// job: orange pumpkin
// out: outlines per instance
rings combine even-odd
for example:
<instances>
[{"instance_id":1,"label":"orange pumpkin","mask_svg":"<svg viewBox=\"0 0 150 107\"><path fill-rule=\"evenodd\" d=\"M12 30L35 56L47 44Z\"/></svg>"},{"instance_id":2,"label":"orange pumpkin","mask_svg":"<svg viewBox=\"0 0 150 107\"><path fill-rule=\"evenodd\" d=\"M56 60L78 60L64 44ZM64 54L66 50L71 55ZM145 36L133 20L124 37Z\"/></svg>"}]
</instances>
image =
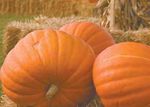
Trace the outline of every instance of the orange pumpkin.
<instances>
[{"instance_id":1,"label":"orange pumpkin","mask_svg":"<svg viewBox=\"0 0 150 107\"><path fill-rule=\"evenodd\" d=\"M74 23L67 24L60 28L60 30L72 35L73 35L82 39L90 45L93 49L96 55L97 55L103 50L109 46L110 46L114 44L114 41L110 34L102 27L100 27L97 25L93 23L89 22L72 22Z\"/></svg>"},{"instance_id":2,"label":"orange pumpkin","mask_svg":"<svg viewBox=\"0 0 150 107\"><path fill-rule=\"evenodd\" d=\"M149 70L150 64L150 47L139 43L127 42L123 43L121 43L110 47L105 50L97 57L95 62L94 64L93 75L95 87L98 94L101 98L102 101L105 106L106 107L149 107L150 101L150 68Z\"/></svg>"},{"instance_id":3,"label":"orange pumpkin","mask_svg":"<svg viewBox=\"0 0 150 107\"><path fill-rule=\"evenodd\" d=\"M6 95L15 102L20 105L26 106L43 107L76 107L77 105L87 101L90 99L93 93L92 76L92 67L94 60L95 56L93 51L87 44L80 40L63 32L59 31L55 31L50 29L44 30L38 30L33 32L29 34L24 38L18 42L14 49L10 51L5 60L1 70L1 77L3 90Z\"/></svg>"}]
</instances>

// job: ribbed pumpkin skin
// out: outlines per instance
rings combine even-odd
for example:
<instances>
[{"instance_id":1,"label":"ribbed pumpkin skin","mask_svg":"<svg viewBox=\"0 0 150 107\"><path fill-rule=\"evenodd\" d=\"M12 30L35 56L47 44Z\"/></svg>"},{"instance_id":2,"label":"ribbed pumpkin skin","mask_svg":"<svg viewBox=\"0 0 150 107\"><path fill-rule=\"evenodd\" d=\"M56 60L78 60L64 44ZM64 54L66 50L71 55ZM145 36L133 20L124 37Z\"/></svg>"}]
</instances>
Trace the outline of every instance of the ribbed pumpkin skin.
<instances>
[{"instance_id":1,"label":"ribbed pumpkin skin","mask_svg":"<svg viewBox=\"0 0 150 107\"><path fill-rule=\"evenodd\" d=\"M82 39L90 45L93 49L96 55L98 55L101 51L110 46L114 44L114 41L110 34L103 28L98 26L98 25L95 24L90 22L72 22L74 23L67 24L60 28L60 30L72 35L73 35Z\"/></svg>"},{"instance_id":2,"label":"ribbed pumpkin skin","mask_svg":"<svg viewBox=\"0 0 150 107\"><path fill-rule=\"evenodd\" d=\"M34 107L76 107L80 103L88 101L93 93L92 76L92 67L95 57L95 55L91 48L83 41L80 40L63 32L51 30L50 28L46 30L41 30L35 31L27 35L26 37L19 41L15 48L10 51L5 60L1 70L1 78L3 86L3 90L5 94L9 97L15 102L21 105L25 105L30 106L34 105ZM55 84L58 88L58 91L55 96L49 99L46 98L46 94L51 84Z\"/></svg>"},{"instance_id":3,"label":"ribbed pumpkin skin","mask_svg":"<svg viewBox=\"0 0 150 107\"><path fill-rule=\"evenodd\" d=\"M106 107L149 107L148 104L150 104L150 47L139 43L125 42L126 43L121 43L110 47L105 50L97 57L95 62L94 65L93 72L94 84L96 88L96 90L102 101L105 106Z\"/></svg>"}]
</instances>

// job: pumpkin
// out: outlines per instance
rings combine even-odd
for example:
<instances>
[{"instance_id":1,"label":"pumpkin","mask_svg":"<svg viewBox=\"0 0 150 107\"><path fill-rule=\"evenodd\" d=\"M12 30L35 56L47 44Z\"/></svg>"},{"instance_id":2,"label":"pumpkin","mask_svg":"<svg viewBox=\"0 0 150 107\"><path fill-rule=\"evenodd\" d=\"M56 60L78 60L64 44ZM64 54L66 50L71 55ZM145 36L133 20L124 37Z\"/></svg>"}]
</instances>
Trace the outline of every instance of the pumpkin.
<instances>
[{"instance_id":1,"label":"pumpkin","mask_svg":"<svg viewBox=\"0 0 150 107\"><path fill-rule=\"evenodd\" d=\"M95 64L94 62L93 74L94 82L96 89L96 91L101 98L102 101L105 107L149 107L150 101L150 68L149 70L150 64L150 47L143 44L130 42L123 42L125 43L120 43L112 46L103 51L96 59Z\"/></svg>"},{"instance_id":2,"label":"pumpkin","mask_svg":"<svg viewBox=\"0 0 150 107\"><path fill-rule=\"evenodd\" d=\"M114 44L114 41L110 34L102 27L100 27L97 25L93 23L89 22L75 22L67 24L60 28L60 30L65 32L71 35L73 35L81 39L82 39L88 44L92 47L96 55L98 55L101 51L110 46Z\"/></svg>"},{"instance_id":3,"label":"pumpkin","mask_svg":"<svg viewBox=\"0 0 150 107\"><path fill-rule=\"evenodd\" d=\"M10 51L5 60L1 69L1 78L3 90L8 97L19 105L27 106L42 107L75 107L79 104L86 102L91 98L94 93L93 91L92 76L92 67L95 57L93 50L83 41L78 39L63 32L50 29L46 29L44 30L40 30L34 31L19 41L15 47L15 48Z\"/></svg>"}]
</instances>

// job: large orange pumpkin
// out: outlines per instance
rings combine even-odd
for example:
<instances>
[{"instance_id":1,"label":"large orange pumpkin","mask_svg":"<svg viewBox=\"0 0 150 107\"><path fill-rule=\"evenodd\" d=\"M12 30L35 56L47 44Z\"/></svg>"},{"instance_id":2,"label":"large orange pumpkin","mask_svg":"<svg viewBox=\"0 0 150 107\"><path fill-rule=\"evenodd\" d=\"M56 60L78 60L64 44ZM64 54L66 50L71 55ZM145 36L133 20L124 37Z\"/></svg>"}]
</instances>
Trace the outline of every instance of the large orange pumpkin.
<instances>
[{"instance_id":1,"label":"large orange pumpkin","mask_svg":"<svg viewBox=\"0 0 150 107\"><path fill-rule=\"evenodd\" d=\"M126 43L121 43L110 47L105 50L97 57L94 66L93 73L94 82L96 89L96 90L102 101L105 106L106 107L149 107L150 101L150 47L139 43L125 42Z\"/></svg>"},{"instance_id":2,"label":"large orange pumpkin","mask_svg":"<svg viewBox=\"0 0 150 107\"><path fill-rule=\"evenodd\" d=\"M103 50L109 46L113 45L114 43L114 41L110 34L102 27L100 27L97 25L93 23L89 22L72 22L74 23L67 24L60 28L60 30L72 35L73 35L82 39L86 42L92 47L94 51L97 55Z\"/></svg>"},{"instance_id":3,"label":"large orange pumpkin","mask_svg":"<svg viewBox=\"0 0 150 107\"><path fill-rule=\"evenodd\" d=\"M1 77L3 89L4 93L11 99L15 102L20 105L26 106L43 107L75 107L80 104L89 100L93 93L92 76L92 67L94 60L95 56L93 51L87 44L80 40L63 32L59 31L56 31L49 29L45 30L38 30L31 33L21 40L18 43L10 52L7 56L1 69Z\"/></svg>"}]
</instances>

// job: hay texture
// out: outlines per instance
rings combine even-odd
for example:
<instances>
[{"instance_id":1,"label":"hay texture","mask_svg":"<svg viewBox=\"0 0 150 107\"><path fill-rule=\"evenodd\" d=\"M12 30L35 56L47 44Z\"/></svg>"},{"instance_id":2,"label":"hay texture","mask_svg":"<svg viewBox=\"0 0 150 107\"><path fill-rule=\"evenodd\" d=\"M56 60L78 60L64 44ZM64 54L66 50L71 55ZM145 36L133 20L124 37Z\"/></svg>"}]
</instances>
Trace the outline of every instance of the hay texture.
<instances>
[{"instance_id":1,"label":"hay texture","mask_svg":"<svg viewBox=\"0 0 150 107\"><path fill-rule=\"evenodd\" d=\"M150 29L141 29L143 30L133 31L129 31L125 32L122 36L121 35L119 39L118 37L119 42L131 41L138 42L145 44L150 45Z\"/></svg>"},{"instance_id":2,"label":"hay texture","mask_svg":"<svg viewBox=\"0 0 150 107\"><path fill-rule=\"evenodd\" d=\"M99 18L89 17L77 17L71 16L73 17L55 18L49 18L45 16L38 16L40 17L36 17L32 20L28 20L24 22L16 21L11 22L6 26L5 31L3 37L3 52L5 57L9 51L15 46L18 41L26 35L34 30L49 28L57 29L64 25L65 24L70 23L76 21L89 21L97 24L98 26L99 24ZM110 32L117 43L119 42L126 41L135 41L148 44L149 45L150 45L149 41L150 35L150 29L144 29L142 30L134 31L130 30L125 32L126 31L120 30L109 30L109 32Z\"/></svg>"},{"instance_id":3,"label":"hay texture","mask_svg":"<svg viewBox=\"0 0 150 107\"><path fill-rule=\"evenodd\" d=\"M98 23L100 21L96 18L81 17L77 17L71 16L73 17L57 18L49 18L44 16L41 16L37 17L32 20L28 20L24 22L16 21L11 22L6 26L3 38L3 52L5 57L9 51L15 46L18 41L19 40L29 33L29 32L33 32L31 31L35 30L49 28L57 29L65 24L75 21L90 21L94 23Z\"/></svg>"},{"instance_id":4,"label":"hay texture","mask_svg":"<svg viewBox=\"0 0 150 107\"><path fill-rule=\"evenodd\" d=\"M150 27L150 0L99 0L99 1L96 7L95 12L94 12L96 16L99 16L101 21L100 24L103 26L107 27L112 30L121 30L125 31L130 30L136 30L145 28Z\"/></svg>"},{"instance_id":5,"label":"hay texture","mask_svg":"<svg viewBox=\"0 0 150 107\"><path fill-rule=\"evenodd\" d=\"M55 17L59 16L60 17L74 15L91 16L93 11L94 4L89 3L88 0L87 1L83 0L0 0L0 13L3 14L9 13L14 14L14 13L18 15L37 15L41 14L42 15L46 15L52 17L56 16ZM84 1L86 2L83 2Z\"/></svg>"},{"instance_id":6,"label":"hay texture","mask_svg":"<svg viewBox=\"0 0 150 107\"><path fill-rule=\"evenodd\" d=\"M0 107L23 107L25 106L20 106L11 101L7 96L3 95L1 98ZM89 104L80 106L76 106L79 107L102 107L104 106L100 103L99 102L97 98L94 98L94 100L92 100Z\"/></svg>"}]
</instances>

